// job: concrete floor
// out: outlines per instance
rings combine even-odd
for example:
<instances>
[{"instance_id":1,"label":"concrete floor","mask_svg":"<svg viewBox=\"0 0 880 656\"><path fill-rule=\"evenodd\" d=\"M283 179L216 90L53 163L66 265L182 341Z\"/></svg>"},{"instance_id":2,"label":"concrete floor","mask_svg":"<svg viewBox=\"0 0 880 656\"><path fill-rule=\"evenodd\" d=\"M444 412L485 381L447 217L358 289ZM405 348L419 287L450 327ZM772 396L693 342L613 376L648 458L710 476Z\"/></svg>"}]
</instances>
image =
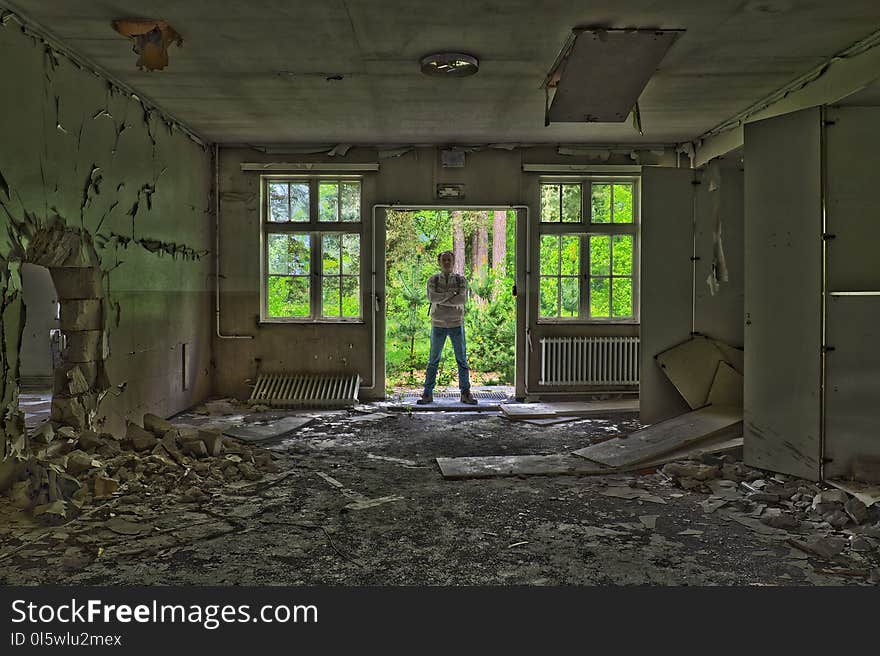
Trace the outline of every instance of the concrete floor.
<instances>
[{"instance_id":1,"label":"concrete floor","mask_svg":"<svg viewBox=\"0 0 880 656\"><path fill-rule=\"evenodd\" d=\"M509 421L492 412L439 412L397 413L369 421L352 422L358 412L326 412L290 436L265 445L280 456L282 471L266 483L246 488L216 490L200 502L188 503L176 495L124 494L22 549L21 540L36 533L20 512L0 521L0 556L18 545L18 552L0 562L0 581L4 584L157 584L510 585L767 585L864 583L864 579L823 573L827 569L774 536L758 534L718 513L708 514L697 504L708 496L679 489L663 476L574 477L570 476L445 481L433 460L439 456L559 453L583 447L600 438L633 430L639 425L633 417L619 416L543 428ZM631 483L647 488L665 504L602 496L605 487ZM110 526L122 518L147 529L139 535L122 535ZM383 504L358 510L344 507L354 500L385 498ZM188 414L176 419L185 422L216 420Z\"/></svg>"}]
</instances>

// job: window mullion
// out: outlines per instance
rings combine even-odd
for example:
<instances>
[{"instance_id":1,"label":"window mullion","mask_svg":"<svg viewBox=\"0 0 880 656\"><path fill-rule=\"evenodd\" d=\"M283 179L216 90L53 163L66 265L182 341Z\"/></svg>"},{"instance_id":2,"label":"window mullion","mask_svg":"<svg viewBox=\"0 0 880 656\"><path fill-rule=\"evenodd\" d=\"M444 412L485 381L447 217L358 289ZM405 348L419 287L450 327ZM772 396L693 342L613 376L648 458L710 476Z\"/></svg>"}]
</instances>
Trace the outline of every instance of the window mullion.
<instances>
[{"instance_id":1,"label":"window mullion","mask_svg":"<svg viewBox=\"0 0 880 656\"><path fill-rule=\"evenodd\" d=\"M321 244L320 233L313 231L310 238L310 253L311 257L310 266L310 296L311 306L310 319L319 319L323 315L321 304Z\"/></svg>"},{"instance_id":2,"label":"window mullion","mask_svg":"<svg viewBox=\"0 0 880 656\"><path fill-rule=\"evenodd\" d=\"M556 317L562 317L562 279L561 272L562 264L561 260L562 256L562 244L563 236L557 236L557 270L555 273L557 292L557 308Z\"/></svg>"},{"instance_id":3,"label":"window mullion","mask_svg":"<svg viewBox=\"0 0 880 656\"><path fill-rule=\"evenodd\" d=\"M341 319L343 316L343 255L344 235L340 234L339 239L338 262L339 269L337 282L338 296L338 315ZM337 188L341 190L341 183ZM341 218L341 214L337 215Z\"/></svg>"},{"instance_id":4,"label":"window mullion","mask_svg":"<svg viewBox=\"0 0 880 656\"><path fill-rule=\"evenodd\" d=\"M581 284L579 298L579 318L590 318L590 302L591 288L590 284L591 260L591 252L589 235L582 235L580 239L580 258L581 262L579 274Z\"/></svg>"}]
</instances>

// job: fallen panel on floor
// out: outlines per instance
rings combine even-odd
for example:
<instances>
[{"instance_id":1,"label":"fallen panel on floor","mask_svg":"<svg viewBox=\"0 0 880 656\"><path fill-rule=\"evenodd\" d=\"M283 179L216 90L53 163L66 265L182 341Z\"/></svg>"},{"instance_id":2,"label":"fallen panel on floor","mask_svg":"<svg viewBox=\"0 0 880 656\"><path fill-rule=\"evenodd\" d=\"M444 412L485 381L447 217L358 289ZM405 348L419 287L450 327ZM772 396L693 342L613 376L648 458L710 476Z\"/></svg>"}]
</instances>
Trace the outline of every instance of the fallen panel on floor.
<instances>
[{"instance_id":1,"label":"fallen panel on floor","mask_svg":"<svg viewBox=\"0 0 880 656\"><path fill-rule=\"evenodd\" d=\"M567 454L544 455L498 456L443 458L436 459L444 479L483 478L525 475L560 475L573 474L577 475L610 473L607 467L588 462L581 458Z\"/></svg>"},{"instance_id":2,"label":"fallen panel on floor","mask_svg":"<svg viewBox=\"0 0 880 656\"><path fill-rule=\"evenodd\" d=\"M313 421L314 417L304 416L290 416L264 424L256 422L226 427L222 430L224 435L248 442L257 442L285 436Z\"/></svg>"},{"instance_id":3,"label":"fallen panel on floor","mask_svg":"<svg viewBox=\"0 0 880 656\"><path fill-rule=\"evenodd\" d=\"M702 336L696 336L685 342L656 355L656 360L662 370L692 409L702 408L705 404L719 363L724 359L724 355L714 341Z\"/></svg>"},{"instance_id":4,"label":"fallen panel on floor","mask_svg":"<svg viewBox=\"0 0 880 656\"><path fill-rule=\"evenodd\" d=\"M555 418L566 416L582 417L601 416L615 413L628 412L634 413L639 411L639 402L636 398L619 400L580 402L505 404L500 406L501 412L508 418L517 420L532 419Z\"/></svg>"},{"instance_id":5,"label":"fallen panel on floor","mask_svg":"<svg viewBox=\"0 0 880 656\"><path fill-rule=\"evenodd\" d=\"M615 438L599 444L575 451L574 454L595 462L614 467L628 466L648 461L691 444L722 435L736 437L742 434L742 409L722 406L709 406L651 426L633 433L624 438Z\"/></svg>"}]
</instances>

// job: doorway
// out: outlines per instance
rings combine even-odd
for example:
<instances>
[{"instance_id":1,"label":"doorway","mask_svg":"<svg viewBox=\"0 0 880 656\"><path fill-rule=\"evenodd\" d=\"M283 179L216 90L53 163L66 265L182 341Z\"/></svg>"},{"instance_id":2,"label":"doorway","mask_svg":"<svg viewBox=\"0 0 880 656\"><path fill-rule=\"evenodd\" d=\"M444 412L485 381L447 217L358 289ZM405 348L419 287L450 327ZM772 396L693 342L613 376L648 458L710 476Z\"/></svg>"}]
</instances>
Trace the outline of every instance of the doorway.
<instances>
[{"instance_id":1,"label":"doorway","mask_svg":"<svg viewBox=\"0 0 880 656\"><path fill-rule=\"evenodd\" d=\"M387 397L408 401L421 394L429 351L431 323L426 288L429 277L438 271L437 254L450 250L455 256L454 272L464 275L468 281L469 295L465 315L465 330L472 392L479 400L502 402L514 396L516 373L516 212L508 209L425 208L421 209L388 209L385 219L385 384ZM451 344L447 342L441 359L434 396L438 404L458 400L457 368Z\"/></svg>"},{"instance_id":2,"label":"doorway","mask_svg":"<svg viewBox=\"0 0 880 656\"><path fill-rule=\"evenodd\" d=\"M21 268L22 297L25 309L25 324L22 333L19 357L19 408L23 412L27 429L31 433L50 418L54 373L60 363L62 339L59 323L60 307L55 287L50 272L46 267L29 263L22 263Z\"/></svg>"}]
</instances>

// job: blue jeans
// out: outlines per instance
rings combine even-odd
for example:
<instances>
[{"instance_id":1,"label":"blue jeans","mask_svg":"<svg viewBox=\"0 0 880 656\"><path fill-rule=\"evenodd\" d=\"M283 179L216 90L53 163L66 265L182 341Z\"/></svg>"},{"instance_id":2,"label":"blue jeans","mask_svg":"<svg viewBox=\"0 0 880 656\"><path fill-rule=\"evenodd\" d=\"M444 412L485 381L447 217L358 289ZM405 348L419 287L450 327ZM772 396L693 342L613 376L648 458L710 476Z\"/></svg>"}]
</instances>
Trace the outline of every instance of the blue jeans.
<instances>
[{"instance_id":1,"label":"blue jeans","mask_svg":"<svg viewBox=\"0 0 880 656\"><path fill-rule=\"evenodd\" d=\"M470 389L469 370L466 354L466 342L464 325L450 328L432 326L429 360L427 365L424 389L425 394L431 394L435 386L438 369L447 336L451 341L458 369L459 389L464 392Z\"/></svg>"}]
</instances>

